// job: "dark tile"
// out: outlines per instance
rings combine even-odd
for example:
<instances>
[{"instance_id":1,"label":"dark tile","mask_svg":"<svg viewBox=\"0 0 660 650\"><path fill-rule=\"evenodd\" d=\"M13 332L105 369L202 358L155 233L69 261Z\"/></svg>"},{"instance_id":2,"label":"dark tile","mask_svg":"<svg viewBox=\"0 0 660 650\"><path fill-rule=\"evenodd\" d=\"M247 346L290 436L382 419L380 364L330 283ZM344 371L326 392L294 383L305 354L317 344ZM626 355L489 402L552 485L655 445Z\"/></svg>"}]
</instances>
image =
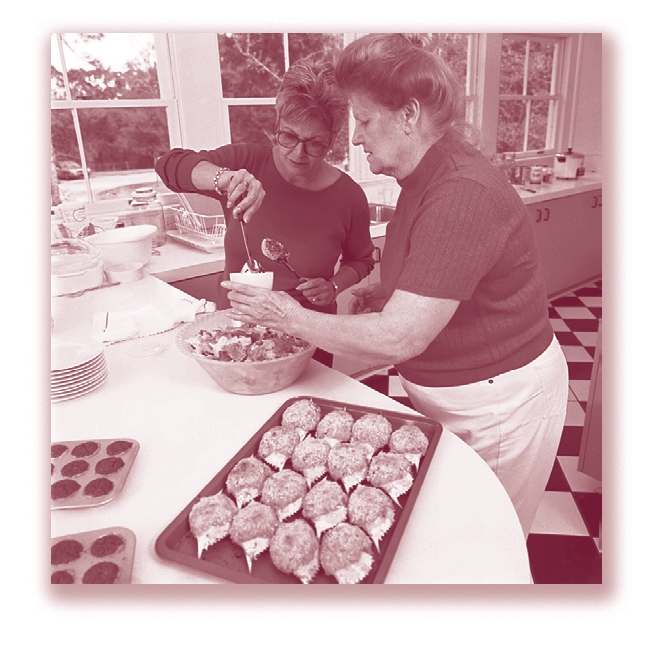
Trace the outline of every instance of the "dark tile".
<instances>
[{"instance_id":1,"label":"dark tile","mask_svg":"<svg viewBox=\"0 0 660 650\"><path fill-rule=\"evenodd\" d=\"M592 358L595 358L595 346L585 346L584 348L589 354Z\"/></svg>"},{"instance_id":2,"label":"dark tile","mask_svg":"<svg viewBox=\"0 0 660 650\"><path fill-rule=\"evenodd\" d=\"M551 303L553 307L562 306L577 306L581 307L584 306L583 302L576 296L572 294L566 294L568 295L561 296L552 300Z\"/></svg>"},{"instance_id":3,"label":"dark tile","mask_svg":"<svg viewBox=\"0 0 660 650\"><path fill-rule=\"evenodd\" d=\"M548 317L552 319L560 319L561 317L557 311L550 305L548 308Z\"/></svg>"},{"instance_id":4,"label":"dark tile","mask_svg":"<svg viewBox=\"0 0 660 650\"><path fill-rule=\"evenodd\" d=\"M588 306L589 311L597 318L602 321L602 307L590 306Z\"/></svg>"},{"instance_id":5,"label":"dark tile","mask_svg":"<svg viewBox=\"0 0 660 650\"><path fill-rule=\"evenodd\" d=\"M362 383L383 394L388 395L388 387L389 381L387 375L376 374L366 378L362 380L361 384Z\"/></svg>"},{"instance_id":6,"label":"dark tile","mask_svg":"<svg viewBox=\"0 0 660 650\"><path fill-rule=\"evenodd\" d=\"M578 456L580 449L583 428L580 426L564 426L557 453L558 456Z\"/></svg>"},{"instance_id":7,"label":"dark tile","mask_svg":"<svg viewBox=\"0 0 660 650\"><path fill-rule=\"evenodd\" d=\"M594 317L593 319L589 318L579 319L564 319L565 323L571 331L588 332L597 332L599 323L598 319Z\"/></svg>"},{"instance_id":8,"label":"dark tile","mask_svg":"<svg viewBox=\"0 0 660 650\"><path fill-rule=\"evenodd\" d=\"M565 346L578 346L583 347L579 340L573 332L557 331L555 335L560 345Z\"/></svg>"},{"instance_id":9,"label":"dark tile","mask_svg":"<svg viewBox=\"0 0 660 650\"><path fill-rule=\"evenodd\" d=\"M569 379L573 379L576 380L581 379L585 379L589 380L591 377L593 363L587 362L570 362L569 360L568 365L569 375Z\"/></svg>"},{"instance_id":10,"label":"dark tile","mask_svg":"<svg viewBox=\"0 0 660 650\"><path fill-rule=\"evenodd\" d=\"M391 400L392 399L407 407L412 409L415 410L415 408L409 398L405 397L391 396Z\"/></svg>"},{"instance_id":11,"label":"dark tile","mask_svg":"<svg viewBox=\"0 0 660 650\"><path fill-rule=\"evenodd\" d=\"M561 492L570 492L570 486L567 480L559 462L555 459L551 473L546 486L546 491Z\"/></svg>"},{"instance_id":12,"label":"dark tile","mask_svg":"<svg viewBox=\"0 0 660 650\"><path fill-rule=\"evenodd\" d=\"M591 536L595 538L599 537L599 527L602 517L602 494L596 493L588 493L574 492L573 494L576 504Z\"/></svg>"},{"instance_id":13,"label":"dark tile","mask_svg":"<svg viewBox=\"0 0 660 650\"><path fill-rule=\"evenodd\" d=\"M529 534L527 541L531 572L535 584L602 584L602 559L593 539L588 536L549 535L541 534Z\"/></svg>"}]
</instances>

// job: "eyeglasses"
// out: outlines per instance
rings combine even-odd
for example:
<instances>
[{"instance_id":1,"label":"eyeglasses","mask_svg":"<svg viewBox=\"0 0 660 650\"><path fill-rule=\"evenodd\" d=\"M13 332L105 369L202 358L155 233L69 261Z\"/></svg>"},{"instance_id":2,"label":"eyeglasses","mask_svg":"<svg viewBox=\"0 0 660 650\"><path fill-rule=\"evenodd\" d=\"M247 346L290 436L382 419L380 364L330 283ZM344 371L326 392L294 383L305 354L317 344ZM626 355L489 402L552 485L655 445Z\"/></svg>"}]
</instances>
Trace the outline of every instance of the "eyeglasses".
<instances>
[{"instance_id":1,"label":"eyeglasses","mask_svg":"<svg viewBox=\"0 0 660 650\"><path fill-rule=\"evenodd\" d=\"M330 143L313 138L309 139L302 139L292 133L285 131L276 131L276 141L282 146L288 149L294 149L300 143L302 143L304 152L308 155L314 157L319 157L324 155Z\"/></svg>"}]
</instances>

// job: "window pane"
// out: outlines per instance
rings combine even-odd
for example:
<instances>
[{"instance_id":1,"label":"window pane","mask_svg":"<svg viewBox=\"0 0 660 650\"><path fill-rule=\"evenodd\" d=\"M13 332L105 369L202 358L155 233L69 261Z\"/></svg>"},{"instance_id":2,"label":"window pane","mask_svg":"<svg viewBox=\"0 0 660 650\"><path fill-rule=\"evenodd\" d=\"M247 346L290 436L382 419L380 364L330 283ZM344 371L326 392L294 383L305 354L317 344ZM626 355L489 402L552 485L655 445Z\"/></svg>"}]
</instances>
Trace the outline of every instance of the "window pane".
<instances>
[{"instance_id":1,"label":"window pane","mask_svg":"<svg viewBox=\"0 0 660 650\"><path fill-rule=\"evenodd\" d=\"M530 102L530 117L527 150L533 151L544 150L546 146L546 137L548 122L550 100L536 100Z\"/></svg>"},{"instance_id":2,"label":"window pane","mask_svg":"<svg viewBox=\"0 0 660 650\"><path fill-rule=\"evenodd\" d=\"M469 35L457 33L438 33L436 34L431 34L437 53L445 60L458 79L464 84L467 76L467 63Z\"/></svg>"},{"instance_id":3,"label":"window pane","mask_svg":"<svg viewBox=\"0 0 660 650\"><path fill-rule=\"evenodd\" d=\"M522 151L524 147L525 110L525 101L518 101L509 100L499 102L499 111L497 135L497 153L508 152Z\"/></svg>"},{"instance_id":4,"label":"window pane","mask_svg":"<svg viewBox=\"0 0 660 650\"><path fill-rule=\"evenodd\" d=\"M276 115L275 105L266 106L229 106L229 115L231 138L232 143L271 144L275 129Z\"/></svg>"},{"instance_id":5,"label":"window pane","mask_svg":"<svg viewBox=\"0 0 660 650\"><path fill-rule=\"evenodd\" d=\"M72 99L123 99L160 98L156 67L153 34L127 33L81 33L62 34L64 56ZM51 95L61 82L62 70L58 49L52 47L51 62Z\"/></svg>"},{"instance_id":6,"label":"window pane","mask_svg":"<svg viewBox=\"0 0 660 650\"><path fill-rule=\"evenodd\" d=\"M248 34L219 34L218 38L223 96L236 98L241 97L275 97L284 73L284 57L283 34Z\"/></svg>"},{"instance_id":7,"label":"window pane","mask_svg":"<svg viewBox=\"0 0 660 650\"><path fill-rule=\"evenodd\" d=\"M334 63L339 53L343 48L343 34L296 33L288 34L289 56L289 63L292 64L301 59L311 55L320 59L329 61Z\"/></svg>"},{"instance_id":8,"label":"window pane","mask_svg":"<svg viewBox=\"0 0 660 650\"><path fill-rule=\"evenodd\" d=\"M527 94L550 94L552 86L552 78L554 54L555 49L553 43L544 43L536 41L530 41L530 51L528 73Z\"/></svg>"},{"instance_id":9,"label":"window pane","mask_svg":"<svg viewBox=\"0 0 660 650\"><path fill-rule=\"evenodd\" d=\"M159 191L167 191L154 172L155 160L170 148L166 117L164 108L127 108L123 109L79 109L79 118L91 188L94 201L118 198L129 198L135 188L147 185L154 187ZM57 171L57 189L53 188L52 202L86 202L90 200L82 173L73 123L72 111L66 110L52 110L51 115L51 127L52 149Z\"/></svg>"},{"instance_id":10,"label":"window pane","mask_svg":"<svg viewBox=\"0 0 660 650\"><path fill-rule=\"evenodd\" d=\"M524 80L526 44L524 40L517 40L504 37L502 41L500 80L500 93L505 94L522 94L524 89Z\"/></svg>"}]
</instances>

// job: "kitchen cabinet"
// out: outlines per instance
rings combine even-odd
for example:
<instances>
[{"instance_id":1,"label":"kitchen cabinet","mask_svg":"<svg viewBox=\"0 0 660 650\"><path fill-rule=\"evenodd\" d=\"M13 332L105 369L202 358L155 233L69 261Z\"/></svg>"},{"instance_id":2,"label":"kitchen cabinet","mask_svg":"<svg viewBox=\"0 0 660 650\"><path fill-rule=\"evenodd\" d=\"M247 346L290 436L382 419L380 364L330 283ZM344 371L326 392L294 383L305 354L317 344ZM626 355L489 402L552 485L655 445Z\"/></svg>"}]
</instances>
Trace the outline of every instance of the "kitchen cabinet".
<instances>
[{"instance_id":1,"label":"kitchen cabinet","mask_svg":"<svg viewBox=\"0 0 660 650\"><path fill-rule=\"evenodd\" d=\"M541 264L544 271L548 296L553 297L602 274L602 191L598 190L539 202L528 205L528 210L533 221L535 235Z\"/></svg>"},{"instance_id":2,"label":"kitchen cabinet","mask_svg":"<svg viewBox=\"0 0 660 650\"><path fill-rule=\"evenodd\" d=\"M351 287L340 294L337 299L338 307L338 314L349 314L348 306L353 297L350 290L380 282L380 255L385 243L385 236L373 237L373 242L375 247L374 256L376 263L372 272L358 284ZM358 377L368 372L374 371L377 367L357 358L335 356L333 362L333 368L353 377Z\"/></svg>"}]
</instances>

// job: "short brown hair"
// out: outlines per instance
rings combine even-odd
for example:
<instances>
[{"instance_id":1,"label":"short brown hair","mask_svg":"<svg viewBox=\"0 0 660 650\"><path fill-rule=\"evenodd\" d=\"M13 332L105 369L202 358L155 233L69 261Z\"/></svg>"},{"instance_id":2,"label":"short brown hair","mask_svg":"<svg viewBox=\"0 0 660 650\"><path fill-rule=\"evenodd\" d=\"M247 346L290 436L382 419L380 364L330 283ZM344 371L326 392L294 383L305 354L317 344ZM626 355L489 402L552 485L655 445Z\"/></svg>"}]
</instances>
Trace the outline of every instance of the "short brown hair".
<instances>
[{"instance_id":1,"label":"short brown hair","mask_svg":"<svg viewBox=\"0 0 660 650\"><path fill-rule=\"evenodd\" d=\"M278 119L283 118L289 120L303 122L313 119L318 121L328 128L334 136L348 117L347 101L336 84L334 67L331 63L307 58L298 61L291 65L285 74L276 98L276 107Z\"/></svg>"},{"instance_id":2,"label":"short brown hair","mask_svg":"<svg viewBox=\"0 0 660 650\"><path fill-rule=\"evenodd\" d=\"M465 94L445 61L428 48L430 41L425 35L392 33L388 34L369 34L350 43L341 54L335 70L338 86L346 93L359 92L368 94L375 102L392 110L400 109L411 99L416 99L430 112L433 123L439 135L455 125L463 125L465 116Z\"/></svg>"}]
</instances>

